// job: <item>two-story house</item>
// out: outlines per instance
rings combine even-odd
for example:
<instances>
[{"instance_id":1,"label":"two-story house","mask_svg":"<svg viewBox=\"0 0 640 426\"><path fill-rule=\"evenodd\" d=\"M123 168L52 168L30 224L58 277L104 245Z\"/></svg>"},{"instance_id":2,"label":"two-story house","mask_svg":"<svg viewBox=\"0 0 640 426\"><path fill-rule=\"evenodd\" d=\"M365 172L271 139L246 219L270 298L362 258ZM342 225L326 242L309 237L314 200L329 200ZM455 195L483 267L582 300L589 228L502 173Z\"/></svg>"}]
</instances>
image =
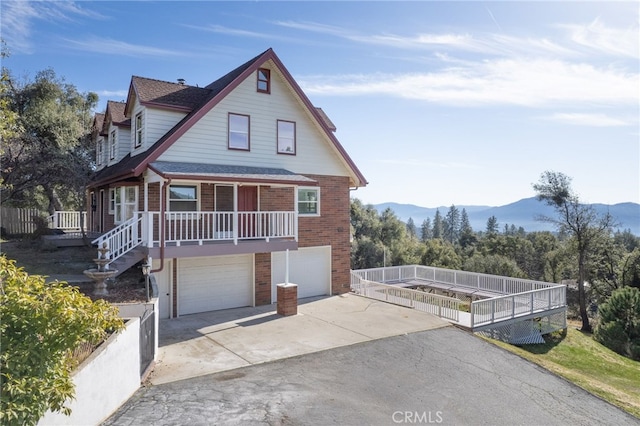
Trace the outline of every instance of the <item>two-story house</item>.
<instances>
[{"instance_id":1,"label":"two-story house","mask_svg":"<svg viewBox=\"0 0 640 426\"><path fill-rule=\"evenodd\" d=\"M97 116L93 126L103 125L96 135L97 170L88 189L89 201L92 205L91 228L96 231L106 232L95 243L108 245L112 268L125 269L146 256L150 260L159 288L161 317L167 318L205 311L273 303L276 299L276 285L285 281L298 284L299 298L348 292L350 283L350 190L366 185L366 180L334 135L335 127L321 109L314 107L274 52L269 49L205 87L197 87L133 76L125 103L109 102L103 117Z\"/></svg>"}]
</instances>

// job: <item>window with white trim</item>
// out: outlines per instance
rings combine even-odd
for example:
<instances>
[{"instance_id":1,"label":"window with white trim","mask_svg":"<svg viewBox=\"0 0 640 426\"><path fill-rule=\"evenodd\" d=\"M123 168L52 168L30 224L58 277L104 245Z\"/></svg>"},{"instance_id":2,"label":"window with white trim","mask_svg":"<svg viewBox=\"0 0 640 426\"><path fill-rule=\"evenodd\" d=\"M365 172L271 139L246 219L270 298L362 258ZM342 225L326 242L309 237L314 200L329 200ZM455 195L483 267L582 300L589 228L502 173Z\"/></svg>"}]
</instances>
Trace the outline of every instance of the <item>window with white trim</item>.
<instances>
[{"instance_id":1,"label":"window with white trim","mask_svg":"<svg viewBox=\"0 0 640 426\"><path fill-rule=\"evenodd\" d=\"M187 211L189 212L198 211L197 187L194 185L170 185L169 190L169 211Z\"/></svg>"},{"instance_id":2,"label":"window with white trim","mask_svg":"<svg viewBox=\"0 0 640 426\"><path fill-rule=\"evenodd\" d=\"M103 162L103 152L104 142L102 139L97 142L96 151L96 162L97 166L101 166Z\"/></svg>"},{"instance_id":3,"label":"window with white trim","mask_svg":"<svg viewBox=\"0 0 640 426\"><path fill-rule=\"evenodd\" d=\"M280 154L286 154L295 155L296 151L296 123L291 121L277 120L277 152Z\"/></svg>"},{"instance_id":4,"label":"window with white trim","mask_svg":"<svg viewBox=\"0 0 640 426\"><path fill-rule=\"evenodd\" d=\"M248 115L229 113L228 120L228 149L246 150L250 150L250 123Z\"/></svg>"},{"instance_id":5,"label":"window with white trim","mask_svg":"<svg viewBox=\"0 0 640 426\"><path fill-rule=\"evenodd\" d=\"M110 147L110 159L114 159L116 158L117 146L117 132L114 128L114 130L112 130L109 137Z\"/></svg>"},{"instance_id":6,"label":"window with white trim","mask_svg":"<svg viewBox=\"0 0 640 426\"><path fill-rule=\"evenodd\" d=\"M109 214L114 214L116 201L116 188L110 188L109 191Z\"/></svg>"},{"instance_id":7,"label":"window with white trim","mask_svg":"<svg viewBox=\"0 0 640 426\"><path fill-rule=\"evenodd\" d=\"M134 148L138 148L138 147L142 146L143 140L143 116L142 112L138 112L135 116L134 124L135 124L134 144Z\"/></svg>"},{"instance_id":8,"label":"window with white trim","mask_svg":"<svg viewBox=\"0 0 640 426\"><path fill-rule=\"evenodd\" d=\"M302 216L320 216L320 187L302 187L298 189L298 214Z\"/></svg>"},{"instance_id":9,"label":"window with white trim","mask_svg":"<svg viewBox=\"0 0 640 426\"><path fill-rule=\"evenodd\" d=\"M132 218L138 207L138 186L122 186L124 187L110 188L109 193L110 198L109 207L109 213L114 214L114 223L119 224Z\"/></svg>"}]
</instances>

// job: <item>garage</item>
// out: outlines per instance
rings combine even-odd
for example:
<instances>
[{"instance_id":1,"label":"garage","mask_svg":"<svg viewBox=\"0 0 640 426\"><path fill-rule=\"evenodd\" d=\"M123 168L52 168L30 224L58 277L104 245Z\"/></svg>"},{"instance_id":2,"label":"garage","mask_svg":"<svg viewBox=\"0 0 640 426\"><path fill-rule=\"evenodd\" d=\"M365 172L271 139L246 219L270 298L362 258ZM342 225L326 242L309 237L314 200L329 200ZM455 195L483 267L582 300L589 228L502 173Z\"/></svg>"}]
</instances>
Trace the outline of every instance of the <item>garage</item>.
<instances>
[{"instance_id":1,"label":"garage","mask_svg":"<svg viewBox=\"0 0 640 426\"><path fill-rule=\"evenodd\" d=\"M330 294L331 290L331 246L300 248L295 251L289 251L289 282L298 285L298 298L326 295ZM277 302L277 284L285 282L285 274L286 252L274 252L272 255L272 302Z\"/></svg>"},{"instance_id":2,"label":"garage","mask_svg":"<svg viewBox=\"0 0 640 426\"><path fill-rule=\"evenodd\" d=\"M178 295L178 307L179 315L183 315L209 311L249 306L253 305L253 255L247 255L186 258L177 260Z\"/></svg>"}]
</instances>

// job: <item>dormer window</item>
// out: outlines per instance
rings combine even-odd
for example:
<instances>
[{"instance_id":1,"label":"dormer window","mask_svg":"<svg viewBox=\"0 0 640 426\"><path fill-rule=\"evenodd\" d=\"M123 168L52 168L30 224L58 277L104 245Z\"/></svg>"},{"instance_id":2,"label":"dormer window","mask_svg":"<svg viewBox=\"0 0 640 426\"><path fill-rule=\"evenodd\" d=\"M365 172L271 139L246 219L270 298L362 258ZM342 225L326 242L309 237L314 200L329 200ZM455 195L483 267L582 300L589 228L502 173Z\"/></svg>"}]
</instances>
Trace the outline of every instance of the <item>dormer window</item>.
<instances>
[{"instance_id":1,"label":"dormer window","mask_svg":"<svg viewBox=\"0 0 640 426\"><path fill-rule=\"evenodd\" d=\"M136 148L142 146L143 138L143 121L142 112L139 112L135 117L135 124L134 147Z\"/></svg>"},{"instance_id":2,"label":"dormer window","mask_svg":"<svg viewBox=\"0 0 640 426\"><path fill-rule=\"evenodd\" d=\"M117 150L117 134L116 130L112 130L109 137L110 147L110 158L111 160L115 159Z\"/></svg>"},{"instance_id":3,"label":"dormer window","mask_svg":"<svg viewBox=\"0 0 640 426\"><path fill-rule=\"evenodd\" d=\"M257 91L263 93L270 93L270 69L259 68L257 72Z\"/></svg>"},{"instance_id":4,"label":"dormer window","mask_svg":"<svg viewBox=\"0 0 640 426\"><path fill-rule=\"evenodd\" d=\"M101 166L103 161L103 141L101 140L97 142L97 158L96 160L97 166Z\"/></svg>"}]
</instances>

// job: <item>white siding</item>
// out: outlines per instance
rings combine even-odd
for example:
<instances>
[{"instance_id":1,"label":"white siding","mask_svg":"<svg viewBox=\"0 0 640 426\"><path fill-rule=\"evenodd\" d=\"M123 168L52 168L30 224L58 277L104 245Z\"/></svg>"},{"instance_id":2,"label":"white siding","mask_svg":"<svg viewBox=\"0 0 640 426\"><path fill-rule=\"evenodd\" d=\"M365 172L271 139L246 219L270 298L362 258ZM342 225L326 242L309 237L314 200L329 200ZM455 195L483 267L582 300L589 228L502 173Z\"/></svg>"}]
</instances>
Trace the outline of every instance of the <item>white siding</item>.
<instances>
[{"instance_id":1,"label":"white siding","mask_svg":"<svg viewBox=\"0 0 640 426\"><path fill-rule=\"evenodd\" d=\"M106 147L107 149L105 158L107 159L109 166L117 163L130 152L130 146L131 142L130 137L130 132L128 127L114 126L111 122L106 139L107 142ZM115 158L111 159L111 140L110 136L114 129L116 132L116 143L117 147L116 149Z\"/></svg>"},{"instance_id":2,"label":"white siding","mask_svg":"<svg viewBox=\"0 0 640 426\"><path fill-rule=\"evenodd\" d=\"M313 121L300 102L277 72L271 72L271 94L257 93L256 88L256 76L252 74L193 126L158 159L166 161L190 162L235 165L247 165L284 168L297 173L348 176L349 172L327 138ZM250 115L250 152L227 149L227 121L229 112ZM296 122L296 155L285 155L276 153L278 119Z\"/></svg>"},{"instance_id":3,"label":"white siding","mask_svg":"<svg viewBox=\"0 0 640 426\"><path fill-rule=\"evenodd\" d=\"M140 154L145 151L154 144L165 134L179 122L186 114L182 112L170 111L145 107L141 106L136 98L131 117L132 123L130 135L131 141L130 148L133 156ZM138 148L134 148L135 136L135 115L141 111L143 112L143 141L142 146Z\"/></svg>"},{"instance_id":4,"label":"white siding","mask_svg":"<svg viewBox=\"0 0 640 426\"><path fill-rule=\"evenodd\" d=\"M152 145L179 122L186 114L181 112L163 110L148 108L146 108L146 116L145 129L146 133L145 142L147 147Z\"/></svg>"}]
</instances>

